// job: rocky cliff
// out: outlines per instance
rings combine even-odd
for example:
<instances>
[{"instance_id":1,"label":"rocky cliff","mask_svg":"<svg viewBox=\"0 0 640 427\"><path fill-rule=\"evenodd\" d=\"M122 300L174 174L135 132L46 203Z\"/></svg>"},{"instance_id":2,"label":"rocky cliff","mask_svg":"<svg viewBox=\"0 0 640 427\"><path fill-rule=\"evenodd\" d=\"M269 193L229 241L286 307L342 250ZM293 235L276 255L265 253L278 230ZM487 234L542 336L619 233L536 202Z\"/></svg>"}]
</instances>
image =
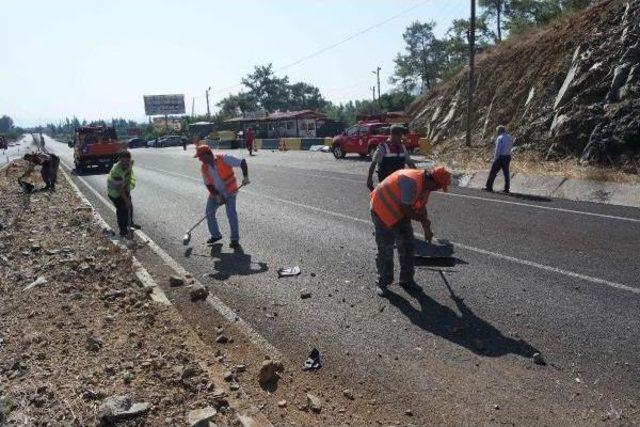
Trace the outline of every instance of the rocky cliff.
<instances>
[{"instance_id":1,"label":"rocky cliff","mask_svg":"<svg viewBox=\"0 0 640 427\"><path fill-rule=\"evenodd\" d=\"M631 171L637 171L640 157L640 0L606 0L579 14L571 16L548 27L514 40L510 40L478 56L473 129L475 150L485 152L489 150L494 129L499 124L507 125L516 138L515 145L521 150L534 152L544 159L558 159L570 156L578 158L584 163L613 164ZM410 108L414 126L431 138L437 151L455 151L464 145L466 101L468 72L466 68L455 77L421 96Z\"/></svg>"}]
</instances>

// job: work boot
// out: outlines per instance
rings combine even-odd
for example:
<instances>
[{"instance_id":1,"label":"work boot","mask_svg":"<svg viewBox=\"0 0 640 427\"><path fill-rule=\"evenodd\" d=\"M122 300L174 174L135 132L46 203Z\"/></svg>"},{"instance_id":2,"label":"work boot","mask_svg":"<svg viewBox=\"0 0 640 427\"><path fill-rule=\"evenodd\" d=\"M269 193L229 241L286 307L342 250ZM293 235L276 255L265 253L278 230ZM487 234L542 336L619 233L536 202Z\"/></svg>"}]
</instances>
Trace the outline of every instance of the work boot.
<instances>
[{"instance_id":1,"label":"work boot","mask_svg":"<svg viewBox=\"0 0 640 427\"><path fill-rule=\"evenodd\" d=\"M230 248L235 249L240 249L241 247L241 246L238 240L232 240L230 243Z\"/></svg>"},{"instance_id":2,"label":"work boot","mask_svg":"<svg viewBox=\"0 0 640 427\"><path fill-rule=\"evenodd\" d=\"M388 295L388 291L387 286L376 285L375 290L376 294L380 297L385 297Z\"/></svg>"},{"instance_id":3,"label":"work boot","mask_svg":"<svg viewBox=\"0 0 640 427\"><path fill-rule=\"evenodd\" d=\"M222 239L221 235L220 237L215 237L211 236L207 241L207 245L212 245L221 240Z\"/></svg>"},{"instance_id":4,"label":"work boot","mask_svg":"<svg viewBox=\"0 0 640 427\"><path fill-rule=\"evenodd\" d=\"M410 291L414 292L419 290L421 289L419 285L413 280L411 280L407 281L399 282L399 286L406 290L406 291Z\"/></svg>"},{"instance_id":5,"label":"work boot","mask_svg":"<svg viewBox=\"0 0 640 427\"><path fill-rule=\"evenodd\" d=\"M131 223L131 228L135 229L136 230L141 230L142 228L142 226L134 223Z\"/></svg>"}]
</instances>

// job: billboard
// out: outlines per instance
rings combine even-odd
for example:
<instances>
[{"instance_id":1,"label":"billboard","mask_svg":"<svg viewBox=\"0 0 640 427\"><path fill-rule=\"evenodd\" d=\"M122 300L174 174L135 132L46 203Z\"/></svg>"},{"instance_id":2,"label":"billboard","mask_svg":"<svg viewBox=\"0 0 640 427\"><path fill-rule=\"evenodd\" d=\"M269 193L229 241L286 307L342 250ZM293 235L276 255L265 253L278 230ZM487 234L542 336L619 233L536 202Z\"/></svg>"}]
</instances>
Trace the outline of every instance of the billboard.
<instances>
[{"instance_id":1,"label":"billboard","mask_svg":"<svg viewBox=\"0 0 640 427\"><path fill-rule=\"evenodd\" d=\"M184 95L180 94L175 94L173 95L145 95L144 98L145 114L149 116L156 115L161 115L184 114L185 110Z\"/></svg>"}]
</instances>

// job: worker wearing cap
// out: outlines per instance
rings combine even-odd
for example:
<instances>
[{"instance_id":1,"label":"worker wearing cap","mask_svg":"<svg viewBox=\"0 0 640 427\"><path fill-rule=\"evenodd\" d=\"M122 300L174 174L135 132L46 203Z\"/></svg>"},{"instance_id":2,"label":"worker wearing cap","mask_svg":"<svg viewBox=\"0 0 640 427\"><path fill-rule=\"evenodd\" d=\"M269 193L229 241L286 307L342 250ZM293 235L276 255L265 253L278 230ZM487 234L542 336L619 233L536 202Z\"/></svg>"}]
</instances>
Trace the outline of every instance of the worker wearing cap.
<instances>
[{"instance_id":1,"label":"worker wearing cap","mask_svg":"<svg viewBox=\"0 0 640 427\"><path fill-rule=\"evenodd\" d=\"M118 154L118 160L111 169L107 177L107 186L108 196L116 208L116 215L120 236L127 239L132 239L133 235L133 229L140 229L141 227L133 222L133 209L131 191L136 187L136 177L133 170L134 161L129 151L123 151Z\"/></svg>"},{"instance_id":2,"label":"worker wearing cap","mask_svg":"<svg viewBox=\"0 0 640 427\"><path fill-rule=\"evenodd\" d=\"M372 161L368 173L367 186L371 192L374 189L373 178L374 171L377 165L378 182L381 182L393 173L406 167L414 169L417 167L411 158L409 152L404 145L402 138L406 131L405 127L398 125L392 125L390 131L390 136L387 142L379 144L372 157Z\"/></svg>"},{"instance_id":3,"label":"worker wearing cap","mask_svg":"<svg viewBox=\"0 0 640 427\"><path fill-rule=\"evenodd\" d=\"M376 187L371 194L371 214L375 229L375 236L378 249L376 260L378 275L376 293L380 296L386 296L388 286L394 281L394 244L398 249L400 268L399 285L407 289L411 289L417 286L414 281L414 236L411 220L421 222L425 238L429 242L433 237L430 221L427 214L426 206L430 192L441 189L447 192L451 182L451 173L442 166L431 170L413 169L403 169L392 174Z\"/></svg>"},{"instance_id":4,"label":"worker wearing cap","mask_svg":"<svg viewBox=\"0 0 640 427\"><path fill-rule=\"evenodd\" d=\"M243 174L242 186L249 185L248 167L246 161L230 155L214 155L208 145L199 145L194 156L201 161L201 171L204 183L210 193L206 207L207 223L211 238L206 242L211 245L222 239L216 216L217 209L224 204L231 231L231 247L235 249L240 248L239 239L239 227L236 206L236 195L238 191L238 186L233 169L235 167L240 167Z\"/></svg>"}]
</instances>

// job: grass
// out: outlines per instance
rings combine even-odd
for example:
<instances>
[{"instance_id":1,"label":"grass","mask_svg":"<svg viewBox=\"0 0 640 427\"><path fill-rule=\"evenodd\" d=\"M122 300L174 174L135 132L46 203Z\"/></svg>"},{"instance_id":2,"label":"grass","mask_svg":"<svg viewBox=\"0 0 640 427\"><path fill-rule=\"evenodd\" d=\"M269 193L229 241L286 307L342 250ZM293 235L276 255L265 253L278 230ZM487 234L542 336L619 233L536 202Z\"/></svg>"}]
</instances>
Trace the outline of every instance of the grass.
<instances>
[{"instance_id":1,"label":"grass","mask_svg":"<svg viewBox=\"0 0 640 427\"><path fill-rule=\"evenodd\" d=\"M640 175L624 172L616 168L599 166L582 166L578 164L575 158L568 158L558 161L546 161L532 153L524 153L520 154L514 154L510 171L527 175L560 176L567 178L605 182L611 182L633 184L640 184ZM490 154L481 155L477 152L471 152L461 151L453 155L437 154L433 157L438 163L442 163L455 170L469 171L488 170L492 160Z\"/></svg>"}]
</instances>

